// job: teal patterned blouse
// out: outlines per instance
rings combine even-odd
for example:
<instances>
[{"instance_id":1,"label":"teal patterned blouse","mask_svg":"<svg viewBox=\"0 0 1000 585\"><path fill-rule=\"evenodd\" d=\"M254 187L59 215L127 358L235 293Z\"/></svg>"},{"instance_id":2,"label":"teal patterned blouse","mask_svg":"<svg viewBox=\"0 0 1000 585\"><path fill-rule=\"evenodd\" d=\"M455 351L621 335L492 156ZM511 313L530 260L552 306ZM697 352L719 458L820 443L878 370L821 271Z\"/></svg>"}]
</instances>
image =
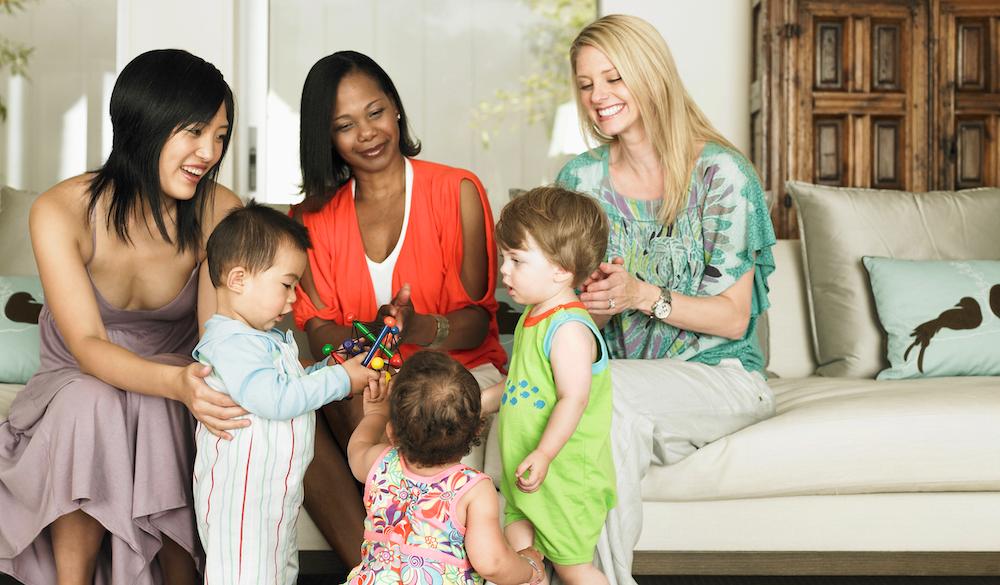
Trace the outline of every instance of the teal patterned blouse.
<instances>
[{"instance_id":1,"label":"teal patterned blouse","mask_svg":"<svg viewBox=\"0 0 1000 585\"><path fill-rule=\"evenodd\" d=\"M762 187L750 162L738 152L714 143L707 143L698 159L691 174L687 204L670 228L663 226L656 217L663 202L633 199L617 192L611 184L609 168L609 147L604 145L578 156L565 165L558 175L557 184L595 197L608 215L611 225L607 257L621 256L625 261L624 268L639 279L689 296L715 296L726 290L751 268L755 268L749 325L742 339L736 340L676 328L637 310L628 310L614 316L602 330L612 358L648 359L669 357L714 365L727 358L738 358L746 370L764 372L763 355L756 336L757 318L769 307L767 277L775 270L771 248L776 242Z\"/></svg>"}]
</instances>

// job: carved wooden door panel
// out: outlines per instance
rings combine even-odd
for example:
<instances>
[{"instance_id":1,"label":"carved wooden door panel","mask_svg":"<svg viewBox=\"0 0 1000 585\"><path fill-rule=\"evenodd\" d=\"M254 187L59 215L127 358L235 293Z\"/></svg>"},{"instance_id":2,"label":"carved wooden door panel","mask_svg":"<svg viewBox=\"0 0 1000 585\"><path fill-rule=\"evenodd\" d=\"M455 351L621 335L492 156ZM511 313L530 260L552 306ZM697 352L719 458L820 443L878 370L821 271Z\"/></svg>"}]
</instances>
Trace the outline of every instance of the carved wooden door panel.
<instances>
[{"instance_id":1,"label":"carved wooden door panel","mask_svg":"<svg viewBox=\"0 0 1000 585\"><path fill-rule=\"evenodd\" d=\"M798 4L799 49L794 70L799 81L797 101L793 105L796 122L792 129L793 145L789 154L790 177L818 184L915 190L925 190L928 184L927 153L927 109L928 103L926 41L927 11L919 5L908 2L846 2L806 0Z\"/></svg>"},{"instance_id":2,"label":"carved wooden door panel","mask_svg":"<svg viewBox=\"0 0 1000 585\"><path fill-rule=\"evenodd\" d=\"M949 189L1000 185L1000 0L753 0L754 51L765 56L756 59L752 101L752 156L779 204L772 215L779 237L797 237L796 215L784 190L784 181L791 179L830 185L914 190Z\"/></svg>"},{"instance_id":3,"label":"carved wooden door panel","mask_svg":"<svg viewBox=\"0 0 1000 585\"><path fill-rule=\"evenodd\" d=\"M937 33L936 54L936 98L932 143L938 147L934 149L935 186L944 189L955 189L1000 184L1000 61L1000 3L996 0L943 0L934 7Z\"/></svg>"}]
</instances>

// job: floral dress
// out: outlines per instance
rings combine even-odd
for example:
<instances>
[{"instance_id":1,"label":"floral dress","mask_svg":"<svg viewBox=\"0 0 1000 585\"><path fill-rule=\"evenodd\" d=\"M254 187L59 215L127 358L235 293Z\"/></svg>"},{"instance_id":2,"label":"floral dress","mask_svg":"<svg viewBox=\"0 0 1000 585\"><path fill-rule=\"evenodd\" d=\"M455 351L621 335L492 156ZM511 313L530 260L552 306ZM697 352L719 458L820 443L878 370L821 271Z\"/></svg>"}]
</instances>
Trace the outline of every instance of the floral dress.
<instances>
[{"instance_id":1,"label":"floral dress","mask_svg":"<svg viewBox=\"0 0 1000 585\"><path fill-rule=\"evenodd\" d=\"M611 221L607 257L623 257L625 269L640 280L689 296L713 296L724 292L751 268L755 269L749 325L743 339L735 340L678 329L637 310L625 311L613 317L603 331L612 358L651 359L669 357L715 365L725 358L738 358L747 370L763 372L764 359L756 337L757 318L767 309L767 278L775 268L771 249L775 239L762 187L750 162L739 153L714 143L706 143L691 173L686 203L672 226L665 226L657 219L662 201L632 199L616 191L611 182L609 167L609 147L604 145L576 157L564 166L556 180L560 185L595 197Z\"/></svg>"},{"instance_id":2,"label":"floral dress","mask_svg":"<svg viewBox=\"0 0 1000 585\"><path fill-rule=\"evenodd\" d=\"M461 497L478 482L489 478L485 474L459 463L430 477L421 476L409 470L395 448L388 448L374 465L366 483L364 501L367 510L361 564L350 573L346 582L350 585L384 584L429 585L482 584L485 580L472 568L465 551L465 526L454 519L455 507Z\"/></svg>"}]
</instances>

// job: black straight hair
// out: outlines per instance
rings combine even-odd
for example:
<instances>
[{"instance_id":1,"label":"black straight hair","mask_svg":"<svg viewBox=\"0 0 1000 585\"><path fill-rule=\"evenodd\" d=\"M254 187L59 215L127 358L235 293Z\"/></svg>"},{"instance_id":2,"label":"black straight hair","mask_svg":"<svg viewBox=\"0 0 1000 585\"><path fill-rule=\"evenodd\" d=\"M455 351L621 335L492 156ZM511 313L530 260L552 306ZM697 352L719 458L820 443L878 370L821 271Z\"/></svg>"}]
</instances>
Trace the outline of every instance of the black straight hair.
<instances>
[{"instance_id":1,"label":"black straight hair","mask_svg":"<svg viewBox=\"0 0 1000 585\"><path fill-rule=\"evenodd\" d=\"M110 114L113 131L112 150L106 162L96 173L89 186L91 216L101 196L110 193L106 222L122 241L130 242L127 221L145 207L149 207L161 237L176 246L178 253L197 248L202 240L201 222L206 206L213 197L219 168L228 148L234 127L234 102L232 92L217 67L183 50L165 49L146 52L133 59L119 74L111 95ZM176 240L171 239L163 218L163 192L158 171L162 147L175 132L191 125L209 123L223 104L230 129L224 138L220 159L200 180L191 200L177 201Z\"/></svg>"},{"instance_id":2,"label":"black straight hair","mask_svg":"<svg viewBox=\"0 0 1000 585\"><path fill-rule=\"evenodd\" d=\"M244 266L252 275L264 271L271 267L280 245L286 243L303 252L311 248L311 243L307 228L283 213L250 200L245 207L236 207L218 223L209 238L206 246L210 278L216 288L223 286L226 271L237 266Z\"/></svg>"},{"instance_id":3,"label":"black straight hair","mask_svg":"<svg viewBox=\"0 0 1000 585\"><path fill-rule=\"evenodd\" d=\"M316 211L331 198L334 192L351 177L352 171L337 151L331 136L331 120L339 86L344 77L352 73L362 73L374 80L382 91L391 99L399 114L399 149L402 155L408 157L416 156L421 150L421 143L410 135L406 113L397 90L388 74L370 57L355 51L338 51L317 61L309 71L303 86L300 109L300 164L303 180L301 192L306 196L304 209Z\"/></svg>"}]
</instances>

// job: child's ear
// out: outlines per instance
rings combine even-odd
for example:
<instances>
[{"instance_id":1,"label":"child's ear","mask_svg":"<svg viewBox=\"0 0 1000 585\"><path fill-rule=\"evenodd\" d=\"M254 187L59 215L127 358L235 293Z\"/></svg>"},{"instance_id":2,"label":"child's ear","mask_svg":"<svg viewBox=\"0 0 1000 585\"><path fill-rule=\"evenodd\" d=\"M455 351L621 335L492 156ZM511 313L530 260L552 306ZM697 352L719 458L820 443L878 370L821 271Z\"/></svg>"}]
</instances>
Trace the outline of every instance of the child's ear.
<instances>
[{"instance_id":1,"label":"child's ear","mask_svg":"<svg viewBox=\"0 0 1000 585\"><path fill-rule=\"evenodd\" d=\"M387 422L386 425L385 433L389 443L394 446L396 445L396 441L395 432L393 426L391 422Z\"/></svg>"},{"instance_id":2,"label":"child's ear","mask_svg":"<svg viewBox=\"0 0 1000 585\"><path fill-rule=\"evenodd\" d=\"M560 267L556 267L553 278L555 282L569 286L571 286L573 282L574 275L572 272Z\"/></svg>"},{"instance_id":3,"label":"child's ear","mask_svg":"<svg viewBox=\"0 0 1000 585\"><path fill-rule=\"evenodd\" d=\"M225 284L228 289L238 294L243 292L247 275L247 270L241 266L236 266L229 271L226 276Z\"/></svg>"}]
</instances>

